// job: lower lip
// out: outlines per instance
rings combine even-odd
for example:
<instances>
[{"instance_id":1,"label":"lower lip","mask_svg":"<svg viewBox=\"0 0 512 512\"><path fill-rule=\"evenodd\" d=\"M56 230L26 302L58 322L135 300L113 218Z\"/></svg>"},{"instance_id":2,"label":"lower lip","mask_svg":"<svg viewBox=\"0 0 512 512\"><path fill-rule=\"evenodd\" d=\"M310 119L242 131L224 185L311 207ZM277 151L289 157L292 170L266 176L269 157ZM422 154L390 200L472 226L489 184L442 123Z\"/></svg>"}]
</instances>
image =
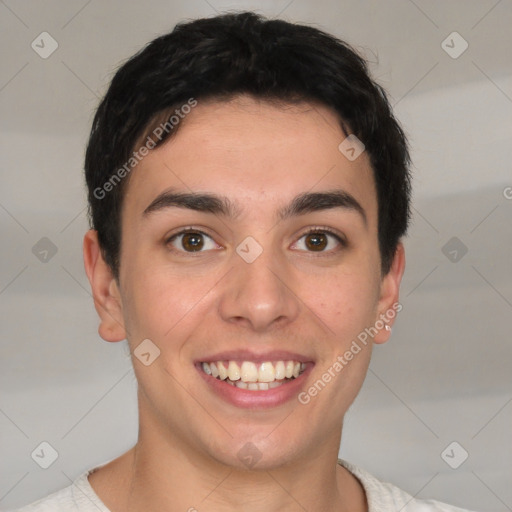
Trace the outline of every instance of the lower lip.
<instances>
[{"instance_id":1,"label":"lower lip","mask_svg":"<svg viewBox=\"0 0 512 512\"><path fill-rule=\"evenodd\" d=\"M287 382L278 387L266 390L248 390L239 388L206 374L199 365L196 366L199 372L212 391L226 401L239 408L254 409L260 409L276 407L296 398L300 391L307 375L310 372L313 365L309 363L303 373L298 377Z\"/></svg>"}]
</instances>

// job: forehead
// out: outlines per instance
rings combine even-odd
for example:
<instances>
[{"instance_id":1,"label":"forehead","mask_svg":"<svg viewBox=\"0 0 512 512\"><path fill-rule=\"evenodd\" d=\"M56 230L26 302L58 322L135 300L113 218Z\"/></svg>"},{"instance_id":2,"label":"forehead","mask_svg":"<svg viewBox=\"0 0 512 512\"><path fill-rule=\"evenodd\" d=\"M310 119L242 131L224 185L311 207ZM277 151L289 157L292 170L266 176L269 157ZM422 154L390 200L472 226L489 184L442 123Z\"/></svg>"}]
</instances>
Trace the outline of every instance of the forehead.
<instances>
[{"instance_id":1,"label":"forehead","mask_svg":"<svg viewBox=\"0 0 512 512\"><path fill-rule=\"evenodd\" d=\"M372 170L365 152L352 162L342 154L338 147L347 136L341 127L337 115L327 107L311 103L289 104L277 104L242 96L229 101L199 101L196 107L180 121L179 129L161 146L153 150L137 164L129 179L123 206L126 214L141 215L152 200L167 189L180 190L184 192L205 192L228 197L241 215L251 215L257 211L274 210L287 203L289 199L305 192L341 189L357 198L366 212L370 222L376 222L377 201Z\"/></svg>"}]
</instances>

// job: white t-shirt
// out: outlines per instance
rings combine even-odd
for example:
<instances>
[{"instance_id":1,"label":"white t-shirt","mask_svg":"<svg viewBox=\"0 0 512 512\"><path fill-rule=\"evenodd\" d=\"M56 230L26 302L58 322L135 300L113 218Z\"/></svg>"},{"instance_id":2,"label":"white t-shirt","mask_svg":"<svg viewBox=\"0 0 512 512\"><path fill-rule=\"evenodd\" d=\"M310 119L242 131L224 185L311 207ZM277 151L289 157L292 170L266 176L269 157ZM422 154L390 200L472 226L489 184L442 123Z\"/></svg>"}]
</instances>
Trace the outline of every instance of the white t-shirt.
<instances>
[{"instance_id":1,"label":"white t-shirt","mask_svg":"<svg viewBox=\"0 0 512 512\"><path fill-rule=\"evenodd\" d=\"M365 491L370 512L470 512L470 511L431 500L425 501L416 499L404 491L389 483L381 482L367 472L340 459L339 463L354 475L361 483ZM94 491L88 481L88 475L100 466L88 471L79 476L71 485L43 499L37 501L13 512L110 512Z\"/></svg>"}]
</instances>

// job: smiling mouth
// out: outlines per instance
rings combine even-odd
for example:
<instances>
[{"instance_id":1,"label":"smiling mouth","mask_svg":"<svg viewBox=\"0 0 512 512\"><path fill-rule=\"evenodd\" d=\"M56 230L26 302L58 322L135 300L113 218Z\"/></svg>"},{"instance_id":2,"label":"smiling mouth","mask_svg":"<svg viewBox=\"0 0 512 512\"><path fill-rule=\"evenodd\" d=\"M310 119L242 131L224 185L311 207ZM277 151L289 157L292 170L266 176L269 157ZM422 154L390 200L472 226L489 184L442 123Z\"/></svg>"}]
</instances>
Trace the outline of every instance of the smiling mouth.
<instances>
[{"instance_id":1,"label":"smiling mouth","mask_svg":"<svg viewBox=\"0 0 512 512\"><path fill-rule=\"evenodd\" d=\"M231 360L227 361L201 362L202 372L237 388L258 391L273 389L293 380L300 376L306 370L306 364L292 360L269 361L257 364L251 361L244 361L240 363Z\"/></svg>"}]
</instances>

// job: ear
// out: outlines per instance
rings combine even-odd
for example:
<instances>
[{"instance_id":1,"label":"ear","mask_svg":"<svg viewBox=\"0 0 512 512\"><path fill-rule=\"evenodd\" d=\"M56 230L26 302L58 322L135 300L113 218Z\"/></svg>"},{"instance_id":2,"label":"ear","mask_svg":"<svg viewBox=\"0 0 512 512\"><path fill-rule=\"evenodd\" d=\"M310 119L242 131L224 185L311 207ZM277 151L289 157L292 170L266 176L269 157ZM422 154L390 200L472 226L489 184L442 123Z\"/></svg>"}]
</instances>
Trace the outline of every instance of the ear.
<instances>
[{"instance_id":1,"label":"ear","mask_svg":"<svg viewBox=\"0 0 512 512\"><path fill-rule=\"evenodd\" d=\"M377 316L375 319L375 327L378 328L378 332L373 339L374 343L380 344L388 341L392 330L384 328L387 325L392 328L398 313L403 307L399 302L399 291L400 285L405 268L405 250L401 241L397 246L391 267L388 273L382 279L380 290L380 294L377 309Z\"/></svg>"},{"instance_id":2,"label":"ear","mask_svg":"<svg viewBox=\"0 0 512 512\"><path fill-rule=\"evenodd\" d=\"M84 262L85 270L91 286L95 307L100 319L100 324L98 330L99 334L105 341L114 342L120 341L126 338L123 315L121 298L117 281L115 279L110 268L104 260L101 249L99 244L96 230L90 230L84 235L83 250Z\"/></svg>"}]
</instances>

